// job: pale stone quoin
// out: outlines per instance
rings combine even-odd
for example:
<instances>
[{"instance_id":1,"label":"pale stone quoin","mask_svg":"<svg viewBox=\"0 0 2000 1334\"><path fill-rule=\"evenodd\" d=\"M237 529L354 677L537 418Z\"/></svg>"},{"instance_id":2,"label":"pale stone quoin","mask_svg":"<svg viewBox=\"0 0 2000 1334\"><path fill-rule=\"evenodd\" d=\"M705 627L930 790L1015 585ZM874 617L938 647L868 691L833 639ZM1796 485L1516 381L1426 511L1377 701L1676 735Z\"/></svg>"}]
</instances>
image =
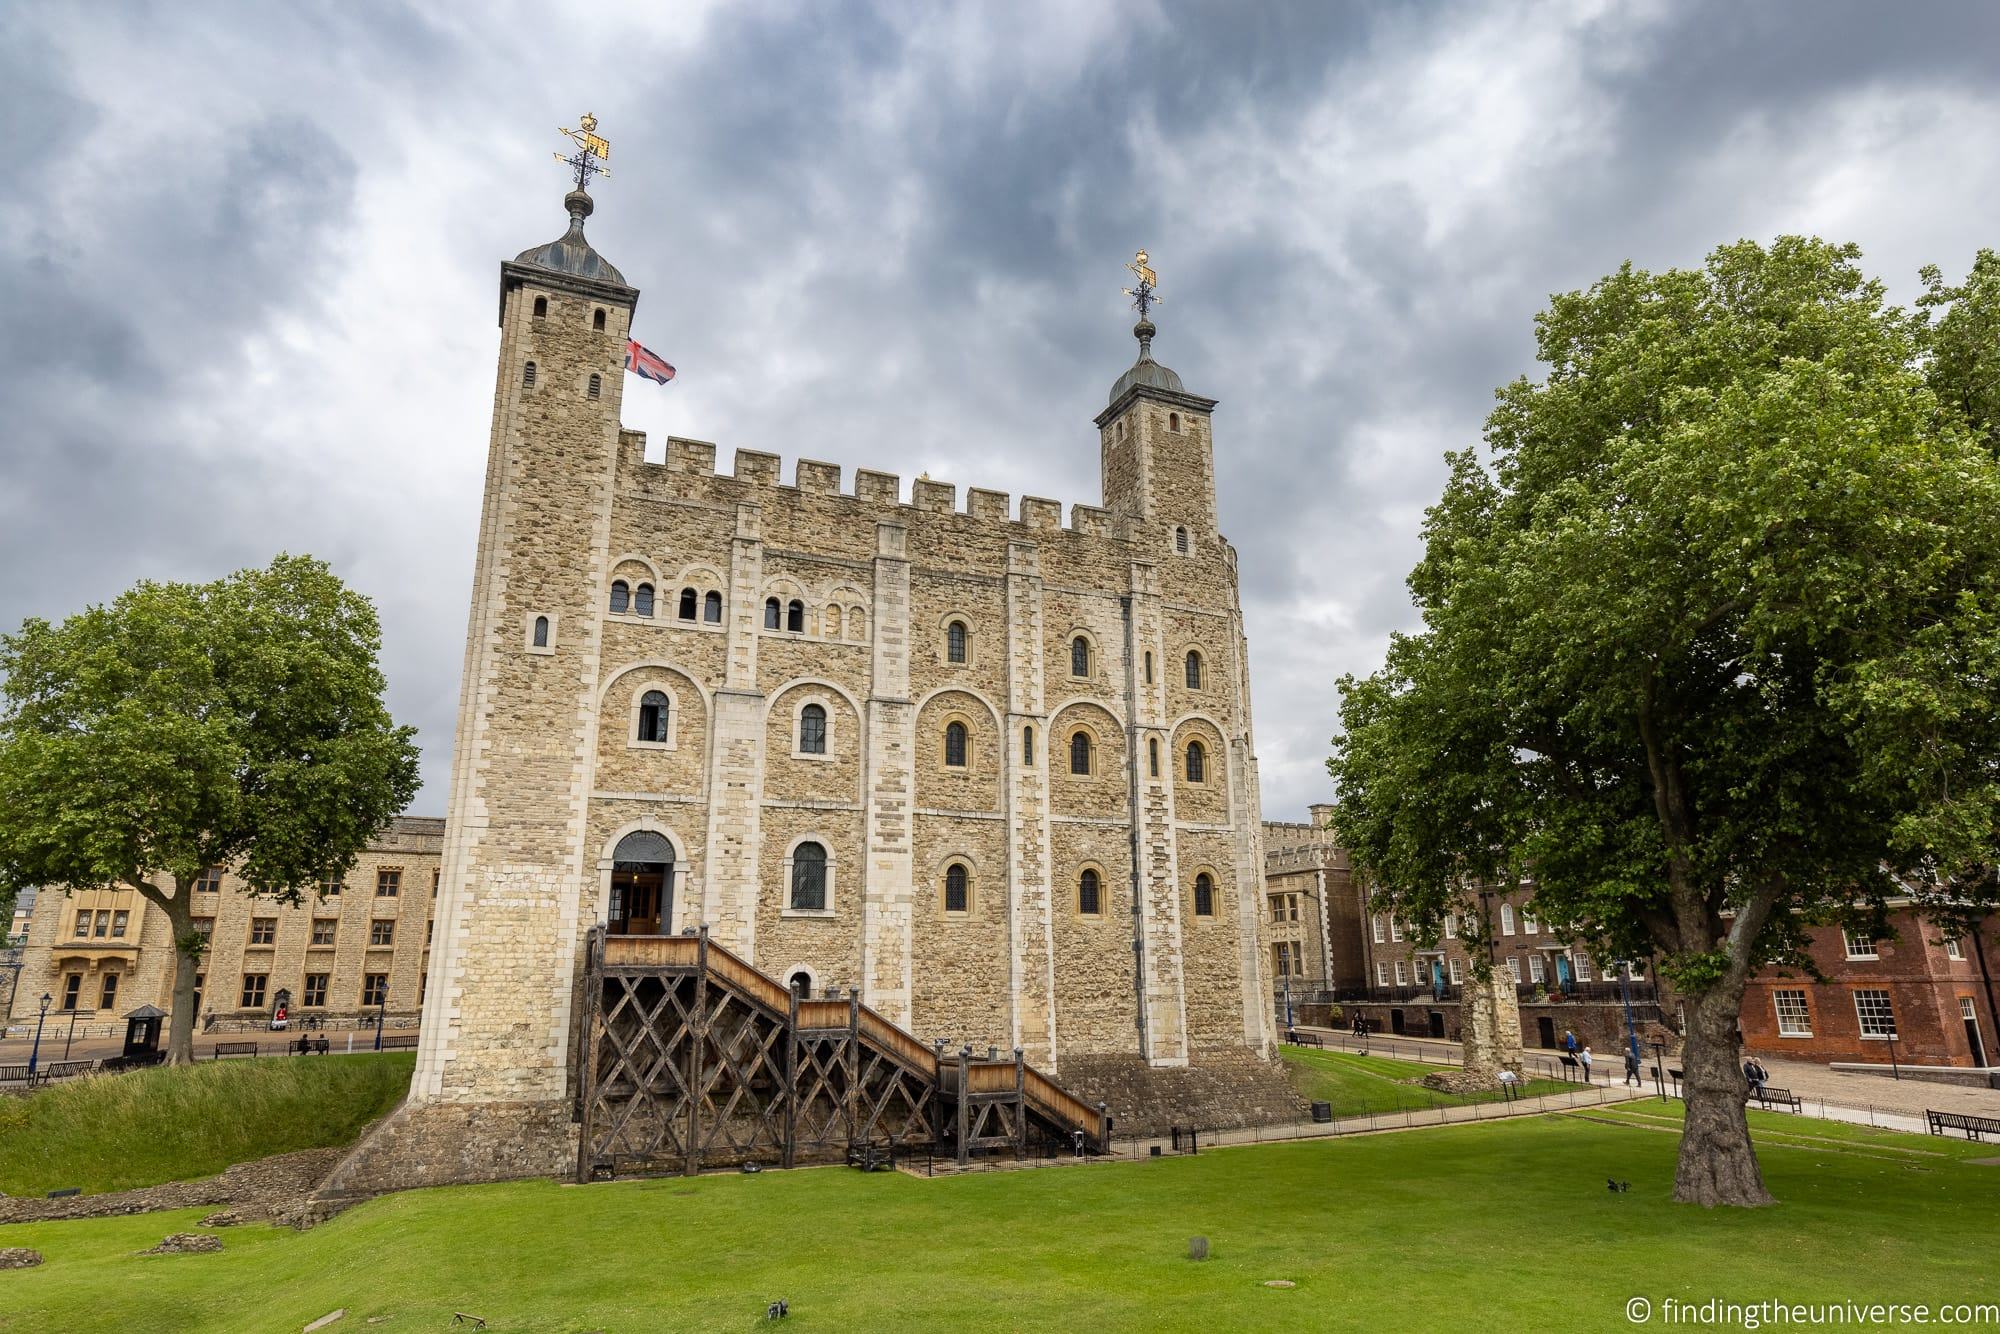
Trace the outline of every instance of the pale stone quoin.
<instances>
[{"instance_id":1,"label":"pale stone quoin","mask_svg":"<svg viewBox=\"0 0 2000 1334\"><path fill-rule=\"evenodd\" d=\"M927 1040L1012 1049L1051 1072L1092 1066L1267 1068L1274 1038L1259 923L1263 853L1236 554L1217 529L1210 400L1190 393L1150 355L1151 326L1096 422L1104 503L1061 507L939 481L857 470L847 491L837 465L743 450L719 473L712 444L671 438L659 464L620 422L626 340L639 293L581 239L589 197L572 193L570 237L502 265L499 362L432 964L412 1097L392 1137L407 1159L445 1152L421 1125L428 1108L455 1161L414 1171L457 1178L533 1169L541 1150L467 1148L452 1127L546 1137L576 1092L574 1013L586 929L672 934L700 928L770 973L821 995L857 987L866 1002ZM453 1104L486 1107L475 1119L441 1112Z\"/></svg>"}]
</instances>

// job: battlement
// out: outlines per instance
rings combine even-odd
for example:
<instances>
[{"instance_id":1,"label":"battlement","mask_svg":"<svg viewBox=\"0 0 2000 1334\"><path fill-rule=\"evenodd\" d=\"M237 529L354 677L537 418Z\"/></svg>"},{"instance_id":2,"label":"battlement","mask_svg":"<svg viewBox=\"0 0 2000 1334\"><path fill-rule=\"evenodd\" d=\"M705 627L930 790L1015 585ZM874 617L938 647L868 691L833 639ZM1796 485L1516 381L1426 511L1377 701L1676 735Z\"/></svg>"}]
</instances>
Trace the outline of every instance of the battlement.
<instances>
[{"instance_id":1,"label":"battlement","mask_svg":"<svg viewBox=\"0 0 2000 1334\"><path fill-rule=\"evenodd\" d=\"M1114 515L1102 505L1072 503L1067 524L1060 501L1034 496L1012 497L1009 493L978 487L966 487L963 508L959 503L959 486L922 475L911 482L909 500L903 500L903 480L897 475L866 468L854 469L852 490L843 490L843 469L839 464L801 457L792 464L791 488L806 494L848 497L869 505L958 515L986 525L1015 525L1046 532L1067 532L1090 538L1107 538L1113 535ZM687 477L715 478L758 487L784 487L784 460L778 454L745 448L734 451L733 472L717 473L715 443L669 436L663 463L645 462L646 433L626 428L620 435L621 452L639 468ZM1225 557L1233 560L1234 552L1225 546Z\"/></svg>"}]
</instances>

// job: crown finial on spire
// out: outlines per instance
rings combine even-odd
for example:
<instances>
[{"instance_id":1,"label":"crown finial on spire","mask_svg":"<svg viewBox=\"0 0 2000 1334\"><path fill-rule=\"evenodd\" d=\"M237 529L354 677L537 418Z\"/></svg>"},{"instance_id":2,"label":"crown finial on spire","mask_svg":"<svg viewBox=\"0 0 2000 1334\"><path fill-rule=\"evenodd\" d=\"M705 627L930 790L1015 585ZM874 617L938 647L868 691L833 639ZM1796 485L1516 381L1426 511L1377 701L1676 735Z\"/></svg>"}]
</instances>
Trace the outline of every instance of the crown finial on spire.
<instances>
[{"instance_id":1,"label":"crown finial on spire","mask_svg":"<svg viewBox=\"0 0 2000 1334\"><path fill-rule=\"evenodd\" d=\"M608 170L601 163L609 157L609 143L596 134L597 121L592 113L584 113L577 130L559 127L560 132L572 140L577 152L567 157L557 151L553 156L570 168L575 178L575 193L587 193L588 180L594 175L609 176Z\"/></svg>"}]
</instances>

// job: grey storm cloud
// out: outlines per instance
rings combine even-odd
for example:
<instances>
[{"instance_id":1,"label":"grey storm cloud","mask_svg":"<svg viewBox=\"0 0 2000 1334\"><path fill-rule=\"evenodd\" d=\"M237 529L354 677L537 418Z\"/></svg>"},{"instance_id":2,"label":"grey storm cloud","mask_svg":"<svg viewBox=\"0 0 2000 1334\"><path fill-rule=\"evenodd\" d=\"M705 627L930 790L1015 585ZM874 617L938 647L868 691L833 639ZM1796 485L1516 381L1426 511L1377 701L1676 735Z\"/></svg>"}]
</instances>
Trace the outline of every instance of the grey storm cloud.
<instances>
[{"instance_id":1,"label":"grey storm cloud","mask_svg":"<svg viewBox=\"0 0 2000 1334\"><path fill-rule=\"evenodd\" d=\"M1533 319L1551 292L1584 286L1628 258L1645 267L1693 264L1718 243L1797 230L1855 241L1902 300L1927 261L1959 273L1994 236L2000 9L1986 4L1656 3L1632 4L1166 5L261 6L13 4L0 17L0 443L0 627L107 599L140 577L206 579L288 549L322 555L381 608L392 709L422 733L428 812L442 811L494 369L497 262L562 230L555 125L592 110L615 146L591 238L643 292L635 333L681 368L673 386L634 385L624 407L657 456L669 434L1062 499L1097 499L1094 412L1133 353L1120 264L1143 244L1164 276L1158 353L1219 408L1216 441L1221 518L1240 552L1267 813L1288 818L1323 797L1341 673L1373 670L1391 633L1416 622L1403 585L1449 450L1477 443L1496 386L1533 369Z\"/></svg>"}]
</instances>

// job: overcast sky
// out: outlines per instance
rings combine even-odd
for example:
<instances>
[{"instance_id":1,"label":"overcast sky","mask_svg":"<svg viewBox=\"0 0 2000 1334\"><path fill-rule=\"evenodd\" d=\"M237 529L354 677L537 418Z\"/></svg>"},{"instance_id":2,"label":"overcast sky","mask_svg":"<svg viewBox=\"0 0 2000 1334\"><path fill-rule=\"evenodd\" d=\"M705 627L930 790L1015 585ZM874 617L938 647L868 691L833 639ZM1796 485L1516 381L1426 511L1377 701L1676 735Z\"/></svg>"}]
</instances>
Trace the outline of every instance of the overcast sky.
<instances>
[{"instance_id":1,"label":"overcast sky","mask_svg":"<svg viewBox=\"0 0 2000 1334\"><path fill-rule=\"evenodd\" d=\"M1266 817L1295 818L1330 791L1324 767L1342 673L1374 670L1390 632L1414 621L1403 585L1447 450L1476 440L1496 386L1532 368L1532 320L1551 292L1582 287L1628 258L1647 268L1694 264L1717 243L1796 231L1855 241L1900 300L1925 262L1961 274L1978 247L2000 245L2000 4L1185 5L1137 4L579 6L329 4L22 4L0 14L0 627L109 599L140 577L207 580L286 550L321 555L381 609L392 711L421 730L426 784L414 810L443 813L494 369L497 263L562 231L556 127L593 111L614 148L590 237L643 293L634 333L681 369L672 386L630 385L625 418L660 447L669 433L822 460L1094 504L1099 497L1094 415L1132 354L1121 264L1145 245L1163 278L1157 354L1213 398L1221 522L1240 552Z\"/></svg>"}]
</instances>

